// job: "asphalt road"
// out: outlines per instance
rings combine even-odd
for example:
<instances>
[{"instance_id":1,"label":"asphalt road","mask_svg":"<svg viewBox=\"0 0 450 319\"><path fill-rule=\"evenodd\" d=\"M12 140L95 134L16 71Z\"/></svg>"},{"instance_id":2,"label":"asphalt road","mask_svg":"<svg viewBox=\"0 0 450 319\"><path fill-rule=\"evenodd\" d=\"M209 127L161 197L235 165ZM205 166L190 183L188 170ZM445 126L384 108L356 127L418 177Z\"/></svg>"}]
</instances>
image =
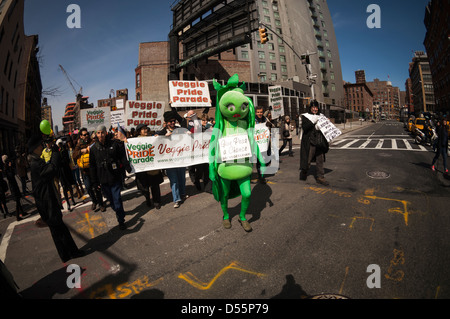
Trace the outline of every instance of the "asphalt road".
<instances>
[{"instance_id":1,"label":"asphalt road","mask_svg":"<svg viewBox=\"0 0 450 319\"><path fill-rule=\"evenodd\" d=\"M169 184L162 185L163 205L160 210L148 209L142 196L133 189L126 190L123 195L128 230L119 230L111 207L104 213L90 211L90 203L79 203L74 211L64 213L64 219L79 247L88 251L88 255L62 264L58 257L48 229L34 226L35 215L18 223L0 224L2 233L1 258L14 276L24 298L54 299L81 298L131 299L144 298L191 300L241 300L286 298L303 299L322 294L335 294L354 299L445 299L450 297L450 256L449 178L442 173L442 163L437 172L432 172L430 166L433 154L429 147L422 148L416 145L400 123L391 121L365 125L341 136L333 143L325 164L328 187L315 183L313 166L306 181L299 181L299 144L295 138L294 157L282 156L278 173L268 176L268 184L253 183L251 203L247 217L253 228L252 232L246 233L239 224L240 198L229 201L232 228L228 230L222 228L220 206L209 193L197 191L189 180L187 189L190 196L178 209L173 208ZM81 268L81 287L67 288L68 264L75 264Z\"/></svg>"}]
</instances>

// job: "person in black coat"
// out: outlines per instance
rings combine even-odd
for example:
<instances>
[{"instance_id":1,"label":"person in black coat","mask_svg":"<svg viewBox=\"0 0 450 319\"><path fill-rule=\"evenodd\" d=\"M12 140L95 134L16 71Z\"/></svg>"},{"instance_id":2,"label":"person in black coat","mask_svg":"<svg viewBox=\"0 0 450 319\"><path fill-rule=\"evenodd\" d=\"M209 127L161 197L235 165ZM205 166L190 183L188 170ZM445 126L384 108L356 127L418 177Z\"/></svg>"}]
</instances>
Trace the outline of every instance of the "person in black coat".
<instances>
[{"instance_id":1,"label":"person in black coat","mask_svg":"<svg viewBox=\"0 0 450 319\"><path fill-rule=\"evenodd\" d=\"M437 122L436 131L437 137L438 135L436 142L436 153L434 159L433 157L432 166L432 170L435 171L435 164L439 157L442 155L444 167L444 174L448 174L447 160L448 144L448 130L447 121L444 119L439 119Z\"/></svg>"},{"instance_id":2,"label":"person in black coat","mask_svg":"<svg viewBox=\"0 0 450 319\"><path fill-rule=\"evenodd\" d=\"M328 186L329 184L324 177L324 172L325 152L321 149L311 144L311 137L319 133L315 127L319 118L320 113L317 101L311 101L309 112L301 115L301 123L302 133L300 157L300 180L306 180L308 171L312 162L316 161L316 181L321 184Z\"/></svg>"},{"instance_id":3,"label":"person in black coat","mask_svg":"<svg viewBox=\"0 0 450 319\"><path fill-rule=\"evenodd\" d=\"M122 183L122 174L119 168L123 166L129 174L131 171L131 167L126 157L126 154L119 144L107 136L106 127L104 126L99 126L96 131L97 142L90 148L90 153L89 162L92 185L99 190L101 189L106 198L107 198L116 214L117 220L119 224L119 228L122 230L126 229L125 220L125 212L123 206L121 195Z\"/></svg>"},{"instance_id":4,"label":"person in black coat","mask_svg":"<svg viewBox=\"0 0 450 319\"><path fill-rule=\"evenodd\" d=\"M46 163L40 156L43 150L42 139L40 135L35 135L28 141L28 147L31 171L32 193L35 199L36 207L43 221L47 224L59 255L61 259L64 263L73 258L81 257L85 255L84 251L78 249L67 227L63 221L62 209L56 189L55 185L53 181L59 170L61 160L59 152L52 152L51 160Z\"/></svg>"},{"instance_id":5,"label":"person in black coat","mask_svg":"<svg viewBox=\"0 0 450 319\"><path fill-rule=\"evenodd\" d=\"M9 187L11 194L14 199L16 203L16 218L18 222L24 217L28 215L24 210L20 202L22 195L19 188L15 175L16 175L15 169L13 163L11 159L9 159L7 155L3 155L2 158L4 165L4 169L6 177L8 181Z\"/></svg>"},{"instance_id":6,"label":"person in black coat","mask_svg":"<svg viewBox=\"0 0 450 319\"><path fill-rule=\"evenodd\" d=\"M146 199L146 203L148 207L152 207L152 202L149 189L151 189L153 203L156 209L160 209L161 205L161 197L160 184L164 183L164 179L161 169L141 172L135 173L137 187L143 194ZM136 129L139 137L143 137L150 136L153 134L148 127L144 124L139 124Z\"/></svg>"}]
</instances>

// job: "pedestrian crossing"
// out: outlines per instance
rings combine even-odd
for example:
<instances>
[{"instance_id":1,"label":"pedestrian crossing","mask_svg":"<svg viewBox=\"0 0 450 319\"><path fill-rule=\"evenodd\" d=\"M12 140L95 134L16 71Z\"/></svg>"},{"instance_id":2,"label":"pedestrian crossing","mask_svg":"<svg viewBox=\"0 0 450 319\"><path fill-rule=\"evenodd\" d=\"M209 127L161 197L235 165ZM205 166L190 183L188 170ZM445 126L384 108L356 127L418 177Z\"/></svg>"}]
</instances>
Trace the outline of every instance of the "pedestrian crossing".
<instances>
[{"instance_id":1,"label":"pedestrian crossing","mask_svg":"<svg viewBox=\"0 0 450 319\"><path fill-rule=\"evenodd\" d=\"M431 151L431 148L416 144L415 141L406 135L391 135L393 136L385 135L381 136L367 135L368 136L360 135L355 136L347 136L339 138L331 142L330 149L355 150L359 150L363 149L370 150L392 150L426 152Z\"/></svg>"}]
</instances>

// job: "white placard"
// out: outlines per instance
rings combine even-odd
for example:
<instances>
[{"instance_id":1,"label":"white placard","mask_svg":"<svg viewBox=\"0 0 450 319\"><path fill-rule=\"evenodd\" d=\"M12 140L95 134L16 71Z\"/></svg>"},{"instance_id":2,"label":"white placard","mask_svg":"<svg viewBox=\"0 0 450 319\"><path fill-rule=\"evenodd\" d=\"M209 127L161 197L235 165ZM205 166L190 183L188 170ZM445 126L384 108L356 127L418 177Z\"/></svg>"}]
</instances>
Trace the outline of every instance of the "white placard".
<instances>
[{"instance_id":1,"label":"white placard","mask_svg":"<svg viewBox=\"0 0 450 319\"><path fill-rule=\"evenodd\" d=\"M172 107L204 107L211 106L210 94L208 84L206 81L169 81L169 89L171 104Z\"/></svg>"},{"instance_id":2,"label":"white placard","mask_svg":"<svg viewBox=\"0 0 450 319\"><path fill-rule=\"evenodd\" d=\"M284 109L282 93L282 87L280 86L272 86L268 88L269 92L269 105L272 106L272 112L271 110L272 119L276 119L280 117L284 116Z\"/></svg>"},{"instance_id":3,"label":"white placard","mask_svg":"<svg viewBox=\"0 0 450 319\"><path fill-rule=\"evenodd\" d=\"M319 128L328 142L329 143L334 139L343 133L327 118L323 115L321 115L316 125L317 125L318 130Z\"/></svg>"},{"instance_id":4,"label":"white placard","mask_svg":"<svg viewBox=\"0 0 450 319\"><path fill-rule=\"evenodd\" d=\"M121 127L125 127L125 120L124 111L122 108L121 110L111 111L111 125L116 128L118 123Z\"/></svg>"},{"instance_id":5,"label":"white placard","mask_svg":"<svg viewBox=\"0 0 450 319\"><path fill-rule=\"evenodd\" d=\"M143 124L147 125L150 129L154 131L158 131L162 129L163 125L163 117L165 106L165 102L153 101L126 101L126 105L125 114L126 120L125 127L129 130L132 128L136 128L139 124Z\"/></svg>"},{"instance_id":6,"label":"white placard","mask_svg":"<svg viewBox=\"0 0 450 319\"><path fill-rule=\"evenodd\" d=\"M110 119L111 117L110 113L111 111L109 106L107 107L103 107L83 109L80 110L80 119L81 127L87 128L88 131L94 131L100 125L104 125L108 129L111 125Z\"/></svg>"},{"instance_id":7,"label":"white placard","mask_svg":"<svg viewBox=\"0 0 450 319\"><path fill-rule=\"evenodd\" d=\"M219 147L222 161L228 161L246 158L251 158L252 154L249 140L247 135L241 134L239 135L235 135L227 137L223 137L219 139Z\"/></svg>"},{"instance_id":8,"label":"white placard","mask_svg":"<svg viewBox=\"0 0 450 319\"><path fill-rule=\"evenodd\" d=\"M269 143L270 139L270 130L267 126L266 123L257 123L259 124L255 124L255 129L254 134L255 140L258 144L259 149L261 153L263 152L267 152L268 150Z\"/></svg>"}]
</instances>

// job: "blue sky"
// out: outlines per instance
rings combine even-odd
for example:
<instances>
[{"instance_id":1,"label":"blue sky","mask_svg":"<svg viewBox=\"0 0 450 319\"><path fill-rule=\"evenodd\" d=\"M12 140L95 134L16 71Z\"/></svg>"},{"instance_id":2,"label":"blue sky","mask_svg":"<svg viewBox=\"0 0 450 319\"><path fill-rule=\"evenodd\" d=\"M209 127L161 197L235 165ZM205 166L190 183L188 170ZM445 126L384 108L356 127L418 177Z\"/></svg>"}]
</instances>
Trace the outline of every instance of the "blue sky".
<instances>
[{"instance_id":1,"label":"blue sky","mask_svg":"<svg viewBox=\"0 0 450 319\"><path fill-rule=\"evenodd\" d=\"M54 124L62 129L62 118L66 104L75 101L75 95L59 67L60 63L73 79L77 90L82 86L84 95L96 106L99 99L107 98L111 89L129 89L129 99L135 99L134 70L138 63L138 48L140 42L166 41L172 22L172 13L169 7L174 1L146 0L111 1L101 0L25 0L25 31L27 35L38 34L41 60L41 76L44 89L58 87L62 93L59 97L47 97L52 108ZM423 41L425 36L424 13L428 0L327 0L335 28L342 66L343 80L355 83L354 70L365 69L367 81L371 81L375 78L386 81L389 74L392 83L403 91L405 81L408 76L408 64L412 58L412 51L420 50L425 51ZM366 25L366 19L371 14L366 12L367 6L372 3L377 4L381 7L381 29L369 29ZM81 29L69 29L65 23L70 14L65 11L72 2L81 7Z\"/></svg>"},{"instance_id":2,"label":"blue sky","mask_svg":"<svg viewBox=\"0 0 450 319\"><path fill-rule=\"evenodd\" d=\"M354 71L361 69L365 70L367 82L377 78L386 82L389 75L391 82L401 90L405 91L405 81L409 77L408 68L413 56L413 51L422 51L426 52L423 43L426 32L424 23L425 9L429 0L342 0L329 0L327 1L332 18L338 43L343 77L344 81L355 83ZM371 4L378 4L381 11L381 29L371 29L367 27L366 21L372 12L367 13L367 7Z\"/></svg>"}]
</instances>

